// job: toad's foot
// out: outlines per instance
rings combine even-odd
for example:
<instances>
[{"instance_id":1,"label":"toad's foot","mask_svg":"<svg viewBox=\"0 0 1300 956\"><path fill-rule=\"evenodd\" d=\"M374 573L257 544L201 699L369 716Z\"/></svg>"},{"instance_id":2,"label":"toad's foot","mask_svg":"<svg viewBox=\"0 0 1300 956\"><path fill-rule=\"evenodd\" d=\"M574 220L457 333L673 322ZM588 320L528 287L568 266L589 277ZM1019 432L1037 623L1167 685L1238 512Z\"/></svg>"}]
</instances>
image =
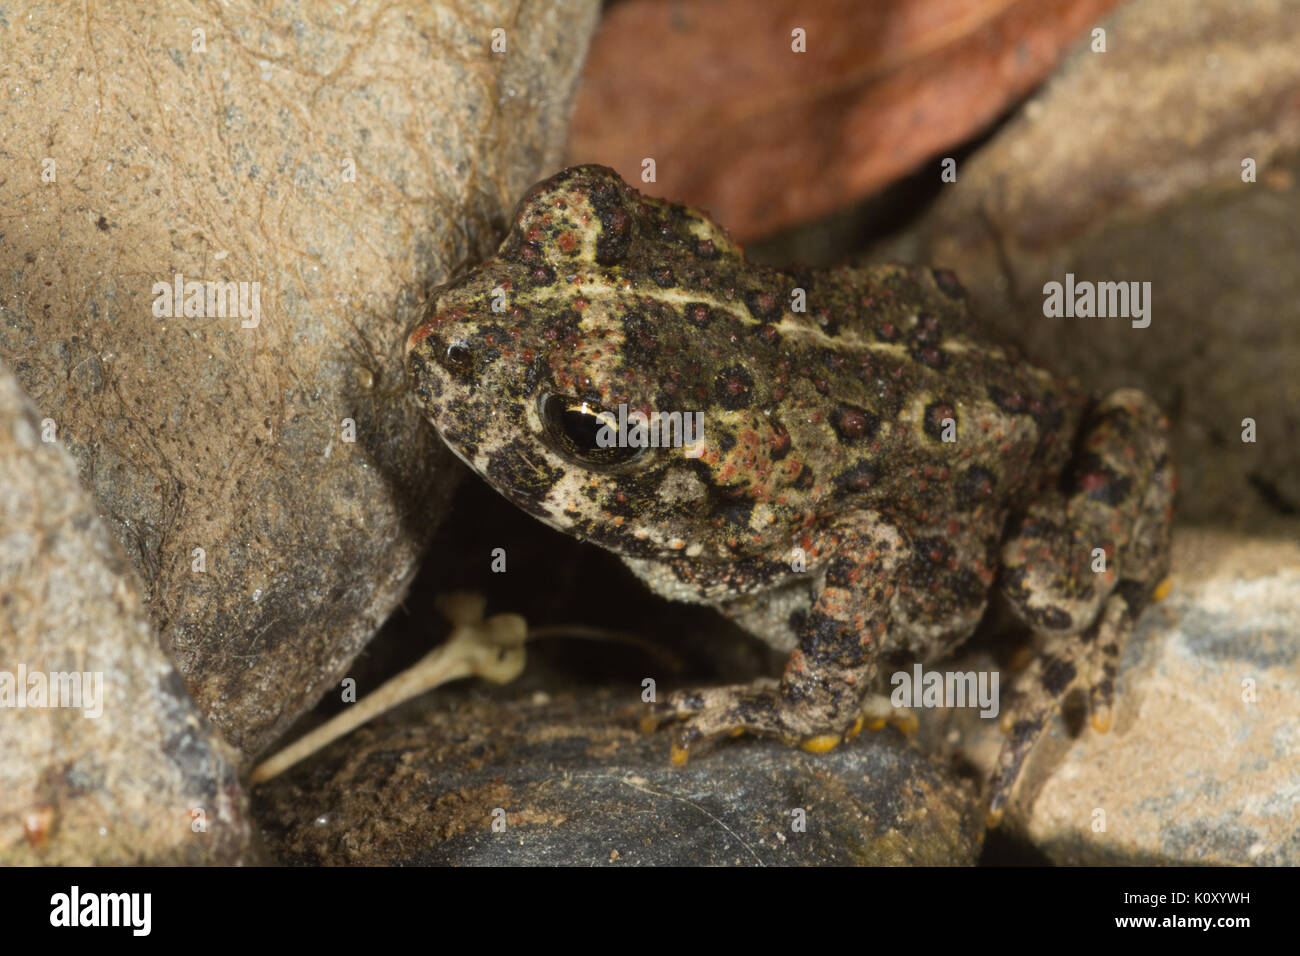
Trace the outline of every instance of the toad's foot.
<instances>
[{"instance_id":1,"label":"toad's foot","mask_svg":"<svg viewBox=\"0 0 1300 956\"><path fill-rule=\"evenodd\" d=\"M1007 734L990 780L987 820L991 827L999 824L1025 767L1027 757L1062 703L1076 689L1082 690L1090 726L1099 733L1106 733L1112 724L1115 684L1121 649L1140 612L1153 597L1159 599L1168 586L1163 583L1151 595L1143 583L1125 581L1107 598L1101 619L1074 640L1052 642L1034 657L1025 672L1017 677L1015 696L1004 713L1003 728Z\"/></svg>"},{"instance_id":2,"label":"toad's foot","mask_svg":"<svg viewBox=\"0 0 1300 956\"><path fill-rule=\"evenodd\" d=\"M905 736L912 737L919 730L919 720L914 711L907 707L895 705L888 696L872 693L864 700L859 708L858 727L873 731L878 731L887 725L892 726Z\"/></svg>"},{"instance_id":3,"label":"toad's foot","mask_svg":"<svg viewBox=\"0 0 1300 956\"><path fill-rule=\"evenodd\" d=\"M669 721L684 720L684 725L677 730L671 751L673 764L681 765L687 762L694 747L722 737L749 734L774 738L813 753L824 753L853 738L863 729L878 730L889 724L910 737L918 728L918 719L910 709L893 706L887 697L873 694L856 709L848 709L849 719L838 719L821 710L792 706L774 683L768 684L727 686L702 690L678 691L646 713L641 722L643 731L650 733Z\"/></svg>"},{"instance_id":4,"label":"toad's foot","mask_svg":"<svg viewBox=\"0 0 1300 956\"><path fill-rule=\"evenodd\" d=\"M672 763L682 766L699 746L723 737L745 734L774 738L813 753L827 752L856 735L863 727L866 718L854 708L845 708L847 719L837 718L821 707L803 706L783 694L778 687L759 685L728 686L675 692L665 701L656 705L642 718L642 729L650 733L664 723L676 720L685 721L675 732L671 750Z\"/></svg>"}]
</instances>

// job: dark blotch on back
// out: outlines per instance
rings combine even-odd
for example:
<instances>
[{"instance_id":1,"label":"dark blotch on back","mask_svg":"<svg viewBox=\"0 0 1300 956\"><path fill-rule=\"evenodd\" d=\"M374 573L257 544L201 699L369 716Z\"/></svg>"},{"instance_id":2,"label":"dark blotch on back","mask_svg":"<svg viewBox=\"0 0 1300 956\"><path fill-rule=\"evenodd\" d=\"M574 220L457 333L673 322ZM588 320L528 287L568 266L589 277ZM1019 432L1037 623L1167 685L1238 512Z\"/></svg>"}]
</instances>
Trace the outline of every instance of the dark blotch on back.
<instances>
[{"instance_id":1,"label":"dark blotch on back","mask_svg":"<svg viewBox=\"0 0 1300 956\"><path fill-rule=\"evenodd\" d=\"M652 266L649 271L650 278L661 288L666 289L673 289L677 283L675 276L672 270L668 265L660 265Z\"/></svg>"},{"instance_id":2,"label":"dark blotch on back","mask_svg":"<svg viewBox=\"0 0 1300 956\"><path fill-rule=\"evenodd\" d=\"M783 303L780 295L768 288L746 290L744 300L753 318L760 322L778 322L783 315Z\"/></svg>"},{"instance_id":3,"label":"dark blotch on back","mask_svg":"<svg viewBox=\"0 0 1300 956\"><path fill-rule=\"evenodd\" d=\"M715 379L714 388L718 402L727 410L742 410L750 407L753 403L752 395L754 384L752 377L742 365L734 365L720 371Z\"/></svg>"},{"instance_id":4,"label":"dark blotch on back","mask_svg":"<svg viewBox=\"0 0 1300 956\"><path fill-rule=\"evenodd\" d=\"M591 205L601 223L601 229L596 241L596 259L599 264L607 266L623 262L628 258L635 231L634 219L626 207L626 188L621 183L603 182L591 188L590 197Z\"/></svg>"},{"instance_id":5,"label":"dark blotch on back","mask_svg":"<svg viewBox=\"0 0 1300 956\"><path fill-rule=\"evenodd\" d=\"M879 480L879 469L875 466L865 462L860 462L842 471L835 476L834 483L837 488L843 491L851 493L860 493L865 492L872 488Z\"/></svg>"},{"instance_id":6,"label":"dark blotch on back","mask_svg":"<svg viewBox=\"0 0 1300 956\"><path fill-rule=\"evenodd\" d=\"M661 351L661 345L656 331L660 326L639 312L628 312L623 315L624 342L623 347L626 358L631 365L647 368L653 367Z\"/></svg>"},{"instance_id":7,"label":"dark blotch on back","mask_svg":"<svg viewBox=\"0 0 1300 956\"><path fill-rule=\"evenodd\" d=\"M1082 490L1085 480L1088 486L1087 499L1113 506L1118 506L1124 502L1131 493L1133 484L1131 479L1115 471L1099 456L1090 452L1079 455L1069 483L1072 490Z\"/></svg>"},{"instance_id":8,"label":"dark blotch on back","mask_svg":"<svg viewBox=\"0 0 1300 956\"><path fill-rule=\"evenodd\" d=\"M923 430L931 438L936 441L943 441L944 422L947 419L951 419L956 426L957 418L955 408L951 402L942 398L931 402L925 407L923 419Z\"/></svg>"},{"instance_id":9,"label":"dark blotch on back","mask_svg":"<svg viewBox=\"0 0 1300 956\"><path fill-rule=\"evenodd\" d=\"M978 465L972 465L959 474L954 485L956 509L965 512L974 510L993 497L997 484L996 476L988 469Z\"/></svg>"},{"instance_id":10,"label":"dark blotch on back","mask_svg":"<svg viewBox=\"0 0 1300 956\"><path fill-rule=\"evenodd\" d=\"M879 428L880 420L877 415L859 407L841 402L830 414L830 423L840 441L846 445L873 438Z\"/></svg>"},{"instance_id":11,"label":"dark blotch on back","mask_svg":"<svg viewBox=\"0 0 1300 956\"><path fill-rule=\"evenodd\" d=\"M691 324L700 328L706 328L712 321L714 317L712 308L705 303L693 302L685 305L684 317Z\"/></svg>"}]
</instances>

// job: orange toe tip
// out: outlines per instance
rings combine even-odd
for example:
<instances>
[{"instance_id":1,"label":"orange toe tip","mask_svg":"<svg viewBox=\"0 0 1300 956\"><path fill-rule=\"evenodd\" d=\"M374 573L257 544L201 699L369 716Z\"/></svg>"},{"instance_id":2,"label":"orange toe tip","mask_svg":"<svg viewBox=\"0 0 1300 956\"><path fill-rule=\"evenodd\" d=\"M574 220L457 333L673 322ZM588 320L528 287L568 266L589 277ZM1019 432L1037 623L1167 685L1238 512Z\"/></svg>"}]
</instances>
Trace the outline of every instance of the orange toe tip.
<instances>
[{"instance_id":1,"label":"orange toe tip","mask_svg":"<svg viewBox=\"0 0 1300 956\"><path fill-rule=\"evenodd\" d=\"M832 751L840 742L840 736L832 734L824 734L811 737L804 740L800 743L801 748L807 752L818 754Z\"/></svg>"},{"instance_id":2,"label":"orange toe tip","mask_svg":"<svg viewBox=\"0 0 1300 956\"><path fill-rule=\"evenodd\" d=\"M682 766L686 765L689 759L689 748L673 745L670 750L670 760L673 766Z\"/></svg>"},{"instance_id":3,"label":"orange toe tip","mask_svg":"<svg viewBox=\"0 0 1300 956\"><path fill-rule=\"evenodd\" d=\"M886 723L885 719L880 718L878 719L874 719L866 724L867 729L873 731L878 731L884 727Z\"/></svg>"},{"instance_id":4,"label":"orange toe tip","mask_svg":"<svg viewBox=\"0 0 1300 956\"><path fill-rule=\"evenodd\" d=\"M846 734L844 739L850 740L856 737L861 731L864 725L865 721L864 717L859 716L853 725Z\"/></svg>"},{"instance_id":5,"label":"orange toe tip","mask_svg":"<svg viewBox=\"0 0 1300 956\"><path fill-rule=\"evenodd\" d=\"M658 719L652 714L645 714L640 717L639 726L641 732L647 734L653 734L658 728Z\"/></svg>"},{"instance_id":6,"label":"orange toe tip","mask_svg":"<svg viewBox=\"0 0 1300 956\"><path fill-rule=\"evenodd\" d=\"M1166 599L1172 590L1172 579L1166 576L1157 586L1152 595L1154 601L1162 601Z\"/></svg>"},{"instance_id":7,"label":"orange toe tip","mask_svg":"<svg viewBox=\"0 0 1300 956\"><path fill-rule=\"evenodd\" d=\"M991 808L986 811L985 820L987 827L991 829L998 827L1002 820L1004 815L1003 809L993 809Z\"/></svg>"},{"instance_id":8,"label":"orange toe tip","mask_svg":"<svg viewBox=\"0 0 1300 956\"><path fill-rule=\"evenodd\" d=\"M1102 707L1094 711L1091 716L1091 725L1097 732L1103 734L1108 732L1112 724L1113 714L1109 707Z\"/></svg>"}]
</instances>

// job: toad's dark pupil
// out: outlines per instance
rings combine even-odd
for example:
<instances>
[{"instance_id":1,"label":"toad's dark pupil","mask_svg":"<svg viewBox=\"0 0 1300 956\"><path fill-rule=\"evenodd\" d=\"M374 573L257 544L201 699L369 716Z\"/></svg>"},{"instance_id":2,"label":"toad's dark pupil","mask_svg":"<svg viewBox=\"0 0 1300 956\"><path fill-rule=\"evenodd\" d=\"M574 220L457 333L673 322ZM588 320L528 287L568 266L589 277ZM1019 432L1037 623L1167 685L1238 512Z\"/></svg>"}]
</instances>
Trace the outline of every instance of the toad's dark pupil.
<instances>
[{"instance_id":1,"label":"toad's dark pupil","mask_svg":"<svg viewBox=\"0 0 1300 956\"><path fill-rule=\"evenodd\" d=\"M605 428L617 421L615 416L598 406L565 396L549 396L544 402L543 415L548 430L560 450L588 465L603 467L627 463L639 457L643 449L639 447L626 447L615 444L602 447L599 440L603 429L607 438L612 437L617 442L617 427Z\"/></svg>"},{"instance_id":2,"label":"toad's dark pupil","mask_svg":"<svg viewBox=\"0 0 1300 956\"><path fill-rule=\"evenodd\" d=\"M569 408L562 413L562 424L565 432L578 448L589 451L599 448L597 437L604 423L594 415L581 409Z\"/></svg>"}]
</instances>

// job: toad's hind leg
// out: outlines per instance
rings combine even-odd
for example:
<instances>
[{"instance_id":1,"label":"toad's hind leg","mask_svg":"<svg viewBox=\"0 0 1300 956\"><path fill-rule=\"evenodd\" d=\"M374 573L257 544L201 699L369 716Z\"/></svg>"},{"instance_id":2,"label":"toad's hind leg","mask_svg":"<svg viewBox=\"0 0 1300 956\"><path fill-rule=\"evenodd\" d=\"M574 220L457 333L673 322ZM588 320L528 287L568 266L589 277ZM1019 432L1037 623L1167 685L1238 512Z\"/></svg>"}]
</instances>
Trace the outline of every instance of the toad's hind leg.
<instances>
[{"instance_id":1,"label":"toad's hind leg","mask_svg":"<svg viewBox=\"0 0 1300 956\"><path fill-rule=\"evenodd\" d=\"M672 751L673 763L684 763L694 748L712 739L744 732L778 738L814 752L828 751L862 727L861 702L875 675L877 654L890 620L890 607L906 548L899 532L873 515L860 513L847 518L819 540L819 547L832 556L826 561L824 582L804 620L797 649L792 653L778 687L731 686L679 692L651 708L642 722L647 731L665 720L685 720L675 733Z\"/></svg>"},{"instance_id":2,"label":"toad's hind leg","mask_svg":"<svg viewBox=\"0 0 1300 956\"><path fill-rule=\"evenodd\" d=\"M1170 527L1174 486L1167 435L1168 423L1153 402L1140 391L1126 389L1113 392L1093 409L1061 494L1034 504L1004 548L1002 590L1013 609L1045 639L1037 655L1018 680L1007 717L1010 727L990 783L989 816L994 823L1001 817L1035 742L1073 687L1083 687L1094 730L1109 730L1119 660L1125 640L1168 572ZM1093 570L1095 548L1105 553L1104 569Z\"/></svg>"}]
</instances>

